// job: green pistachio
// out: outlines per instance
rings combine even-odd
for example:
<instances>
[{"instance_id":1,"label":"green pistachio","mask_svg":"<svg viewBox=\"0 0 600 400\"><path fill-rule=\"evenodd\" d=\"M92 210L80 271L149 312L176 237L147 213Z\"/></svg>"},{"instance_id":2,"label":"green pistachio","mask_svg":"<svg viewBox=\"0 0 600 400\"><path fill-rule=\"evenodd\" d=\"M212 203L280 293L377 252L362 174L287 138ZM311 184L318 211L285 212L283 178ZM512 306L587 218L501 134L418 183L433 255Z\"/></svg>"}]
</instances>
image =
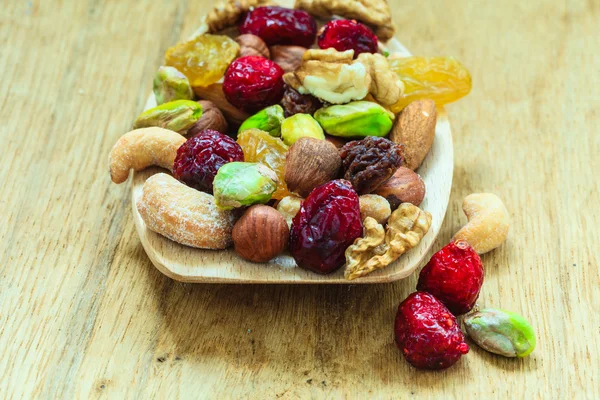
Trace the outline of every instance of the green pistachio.
<instances>
[{"instance_id":1,"label":"green pistachio","mask_svg":"<svg viewBox=\"0 0 600 400\"><path fill-rule=\"evenodd\" d=\"M221 208L227 210L255 204L264 204L268 202L277 188L278 181L276 173L265 165L259 163L239 162L230 162L220 167L213 181L213 191L216 205Z\"/></svg>"},{"instance_id":2,"label":"green pistachio","mask_svg":"<svg viewBox=\"0 0 600 400\"><path fill-rule=\"evenodd\" d=\"M392 128L394 116L388 111L377 103L366 101L357 101L342 105L335 105L319 109L315 114L315 118L329 135L350 138L361 138L369 136L375 136L384 137L389 133Z\"/></svg>"},{"instance_id":3,"label":"green pistachio","mask_svg":"<svg viewBox=\"0 0 600 400\"><path fill-rule=\"evenodd\" d=\"M497 309L486 309L467 315L464 320L465 326L468 334L478 345L487 351L507 357L524 357L530 354L534 350L536 343L536 338L532 327L523 317L515 313Z\"/></svg>"},{"instance_id":4,"label":"green pistachio","mask_svg":"<svg viewBox=\"0 0 600 400\"><path fill-rule=\"evenodd\" d=\"M284 120L284 109L279 105L273 105L262 110L245 120L239 128L238 133L250 129L257 129L268 132L272 136L279 137L281 133L281 125Z\"/></svg>"},{"instance_id":5,"label":"green pistachio","mask_svg":"<svg viewBox=\"0 0 600 400\"><path fill-rule=\"evenodd\" d=\"M310 137L324 140L325 138L323 130L317 121L311 116L307 114L296 114L286 119L285 119L281 126L281 137L286 145L290 146L302 137Z\"/></svg>"},{"instance_id":6,"label":"green pistachio","mask_svg":"<svg viewBox=\"0 0 600 400\"><path fill-rule=\"evenodd\" d=\"M175 68L170 66L161 66L156 73L153 82L153 90L158 105L170 102L176 100L192 100L194 95L188 79L185 75Z\"/></svg>"},{"instance_id":7,"label":"green pistachio","mask_svg":"<svg viewBox=\"0 0 600 400\"><path fill-rule=\"evenodd\" d=\"M197 102L189 100L178 100L166 103L150 109L142 113L137 119L134 124L134 129L155 126L178 132L183 134L199 120L202 115L202 106Z\"/></svg>"}]
</instances>

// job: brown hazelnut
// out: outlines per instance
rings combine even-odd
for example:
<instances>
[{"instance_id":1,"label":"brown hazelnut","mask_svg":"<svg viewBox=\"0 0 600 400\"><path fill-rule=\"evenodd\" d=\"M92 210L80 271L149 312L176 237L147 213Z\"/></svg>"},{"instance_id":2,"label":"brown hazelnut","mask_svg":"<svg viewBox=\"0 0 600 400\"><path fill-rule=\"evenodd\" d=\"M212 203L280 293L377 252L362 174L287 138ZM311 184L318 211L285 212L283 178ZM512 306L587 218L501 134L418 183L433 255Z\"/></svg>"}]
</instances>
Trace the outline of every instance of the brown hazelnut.
<instances>
[{"instance_id":1,"label":"brown hazelnut","mask_svg":"<svg viewBox=\"0 0 600 400\"><path fill-rule=\"evenodd\" d=\"M373 193L384 197L390 204L393 211L402 203L410 203L417 206L422 202L426 191L425 185L421 177L413 171L405 167L400 167L390 179L376 189Z\"/></svg>"},{"instance_id":2,"label":"brown hazelnut","mask_svg":"<svg viewBox=\"0 0 600 400\"><path fill-rule=\"evenodd\" d=\"M234 226L232 234L234 249L238 255L249 261L256 262L266 262L280 254L287 248L289 239L289 229L285 219L277 210L269 206L263 205L254 205L245 211L242 217L238 220Z\"/></svg>"},{"instance_id":3,"label":"brown hazelnut","mask_svg":"<svg viewBox=\"0 0 600 400\"><path fill-rule=\"evenodd\" d=\"M325 139L334 145L338 149L343 147L348 141L343 139L339 137L328 135L326 133L325 138Z\"/></svg>"},{"instance_id":4,"label":"brown hazelnut","mask_svg":"<svg viewBox=\"0 0 600 400\"><path fill-rule=\"evenodd\" d=\"M204 100L197 101L202 107L202 113L201 117L187 132L186 136L191 137L207 129L211 129L226 134L228 130L228 124L223 114L215 104L210 101Z\"/></svg>"},{"instance_id":5,"label":"brown hazelnut","mask_svg":"<svg viewBox=\"0 0 600 400\"><path fill-rule=\"evenodd\" d=\"M302 64L302 60L303 56L307 49L303 47L298 46L276 45L270 48L270 52L272 57L272 60L276 63L286 72L293 72Z\"/></svg>"},{"instance_id":6,"label":"brown hazelnut","mask_svg":"<svg viewBox=\"0 0 600 400\"><path fill-rule=\"evenodd\" d=\"M264 41L259 37L255 35L251 34L243 34L235 38L235 40L240 46L240 57L249 56L259 56L267 58L270 58L270 53L269 49Z\"/></svg>"},{"instance_id":7,"label":"brown hazelnut","mask_svg":"<svg viewBox=\"0 0 600 400\"><path fill-rule=\"evenodd\" d=\"M341 166L341 158L337 148L328 141L314 138L304 137L297 140L290 148L286 156L284 179L290 191L306 198L310 192L316 187L326 183L338 177Z\"/></svg>"}]
</instances>

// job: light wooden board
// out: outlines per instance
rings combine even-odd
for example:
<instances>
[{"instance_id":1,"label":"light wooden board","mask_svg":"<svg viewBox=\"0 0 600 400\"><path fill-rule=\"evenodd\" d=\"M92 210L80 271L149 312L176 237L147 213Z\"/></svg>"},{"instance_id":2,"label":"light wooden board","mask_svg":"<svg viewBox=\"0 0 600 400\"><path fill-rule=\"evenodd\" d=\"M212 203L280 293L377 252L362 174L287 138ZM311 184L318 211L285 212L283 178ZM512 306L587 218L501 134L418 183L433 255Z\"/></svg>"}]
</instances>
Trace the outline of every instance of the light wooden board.
<instances>
[{"instance_id":1,"label":"light wooden board","mask_svg":"<svg viewBox=\"0 0 600 400\"><path fill-rule=\"evenodd\" d=\"M513 360L496 357L475 348L451 369L438 373L418 371L408 366L393 343L392 326L397 305L415 288L416 274L395 283L374 285L236 285L178 283L160 273L147 258L135 228L130 203L131 182L120 186L111 184L107 169L108 152L144 107L154 73L167 47L192 33L212 0L138 1L3 1L0 33L0 265L0 399L240 398L279 399L308 398L493 398L600 399L600 273L600 225L598 163L600 144L600 60L598 56L600 12L597 1L505 0L500 4L467 0L391 1L400 40L416 54L457 56L472 72L474 87L469 97L447 107L451 116L455 157L454 179L448 212L430 253L442 247L465 222L460 206L463 197L471 192L493 191L505 201L513 220L507 244L482 258L487 271L479 305L501 307L525 314L538 332L538 346L529 359Z\"/></svg>"}]
</instances>

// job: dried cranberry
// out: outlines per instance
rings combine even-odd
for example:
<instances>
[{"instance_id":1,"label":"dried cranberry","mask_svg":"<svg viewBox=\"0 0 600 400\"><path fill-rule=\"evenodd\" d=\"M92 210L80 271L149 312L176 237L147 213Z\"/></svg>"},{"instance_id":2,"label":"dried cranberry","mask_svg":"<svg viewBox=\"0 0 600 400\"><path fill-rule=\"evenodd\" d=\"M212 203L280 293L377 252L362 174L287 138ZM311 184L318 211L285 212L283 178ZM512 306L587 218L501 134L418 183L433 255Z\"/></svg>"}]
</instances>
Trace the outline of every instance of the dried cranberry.
<instances>
[{"instance_id":1,"label":"dried cranberry","mask_svg":"<svg viewBox=\"0 0 600 400\"><path fill-rule=\"evenodd\" d=\"M375 34L366 26L354 20L333 20L327 23L323 28L322 32L318 38L318 44L321 49L333 48L339 51L354 50L355 57L362 53L376 53L378 48L378 40Z\"/></svg>"},{"instance_id":2,"label":"dried cranberry","mask_svg":"<svg viewBox=\"0 0 600 400\"><path fill-rule=\"evenodd\" d=\"M479 295L484 280L484 271L480 257L466 241L457 241L449 244L433 255L428 263L422 270L420 274L417 289L432 294L443 303L456 315L460 315L466 313L472 309Z\"/></svg>"},{"instance_id":3,"label":"dried cranberry","mask_svg":"<svg viewBox=\"0 0 600 400\"><path fill-rule=\"evenodd\" d=\"M445 306L431 294L423 292L415 292L408 296L399 306L395 321L395 342L409 363L417 368L428 369L442 369L450 367L458 361L462 355L468 353L469 347L464 340L464 336L455 318Z\"/></svg>"},{"instance_id":4,"label":"dried cranberry","mask_svg":"<svg viewBox=\"0 0 600 400\"><path fill-rule=\"evenodd\" d=\"M300 210L293 219L290 237L290 252L299 266L321 274L331 273L341 267L345 261L345 251L363 232L358 196L349 182L342 180L334 180L315 188L303 202Z\"/></svg>"},{"instance_id":5,"label":"dried cranberry","mask_svg":"<svg viewBox=\"0 0 600 400\"><path fill-rule=\"evenodd\" d=\"M296 9L290 9L274 6L266 6L257 8L247 13L240 27L240 34L253 34L260 37L270 46L279 44L284 45L295 45L309 48L313 45L316 35L316 23L313 17L305 11Z\"/></svg>"},{"instance_id":6,"label":"dried cranberry","mask_svg":"<svg viewBox=\"0 0 600 400\"><path fill-rule=\"evenodd\" d=\"M178 149L174 164L173 173L174 177L189 186L204 192L212 193L212 184L215 176L220 167L227 163L235 161L244 161L244 156L241 147L231 138L219 132L212 130L206 130L190 138Z\"/></svg>"},{"instance_id":7,"label":"dried cranberry","mask_svg":"<svg viewBox=\"0 0 600 400\"><path fill-rule=\"evenodd\" d=\"M223 91L227 100L237 108L248 111L257 111L271 105L279 103L283 95L284 87L283 77L284 72L277 64L270 60L259 56L247 56L239 58L231 63L224 76Z\"/></svg>"}]
</instances>

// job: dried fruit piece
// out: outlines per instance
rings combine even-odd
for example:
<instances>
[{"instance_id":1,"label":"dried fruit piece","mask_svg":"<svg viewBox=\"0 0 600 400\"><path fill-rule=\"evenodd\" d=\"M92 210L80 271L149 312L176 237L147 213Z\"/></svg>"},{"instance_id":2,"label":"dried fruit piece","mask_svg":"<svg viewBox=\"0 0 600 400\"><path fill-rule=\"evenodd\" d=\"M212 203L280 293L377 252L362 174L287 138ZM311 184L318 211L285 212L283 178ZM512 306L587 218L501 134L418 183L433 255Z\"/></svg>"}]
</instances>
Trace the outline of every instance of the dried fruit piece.
<instances>
[{"instance_id":1,"label":"dried fruit piece","mask_svg":"<svg viewBox=\"0 0 600 400\"><path fill-rule=\"evenodd\" d=\"M489 308L467 315L464 320L465 325L468 335L481 347L490 352L507 357L524 357L530 354L534 349L536 345L536 339L534 330L524 317L518 314L502 310Z\"/></svg>"},{"instance_id":2,"label":"dried fruit piece","mask_svg":"<svg viewBox=\"0 0 600 400\"><path fill-rule=\"evenodd\" d=\"M134 124L134 129L156 126L184 134L199 120L202 115L202 106L196 102L189 100L178 100L162 104L156 107L147 110L138 116Z\"/></svg>"},{"instance_id":3,"label":"dried fruit piece","mask_svg":"<svg viewBox=\"0 0 600 400\"><path fill-rule=\"evenodd\" d=\"M369 136L376 136L383 137L387 135L391 129L394 116L377 103L366 101L356 101L342 105L334 105L321 108L315 113L314 117L329 135L338 136L348 138L361 138Z\"/></svg>"},{"instance_id":4,"label":"dried fruit piece","mask_svg":"<svg viewBox=\"0 0 600 400\"><path fill-rule=\"evenodd\" d=\"M434 101L438 107L457 100L469 93L472 85L470 73L459 61L451 57L419 57L415 56L402 58L398 57L389 57L392 70L397 74L404 84L405 88L403 96L391 108L394 113L398 113L409 104L416 100L428 98Z\"/></svg>"},{"instance_id":5,"label":"dried fruit piece","mask_svg":"<svg viewBox=\"0 0 600 400\"><path fill-rule=\"evenodd\" d=\"M373 193L381 196L385 198L393 209L397 208L402 203L410 203L419 206L424 198L426 190L425 183L419 175L410 169L401 166L394 174L391 178L377 188Z\"/></svg>"},{"instance_id":6,"label":"dried fruit piece","mask_svg":"<svg viewBox=\"0 0 600 400\"><path fill-rule=\"evenodd\" d=\"M262 110L245 120L239 128L238 133L242 132L249 129L258 129L267 132L272 136L277 137L281 136L281 125L285 119L283 108L279 105L273 105Z\"/></svg>"},{"instance_id":7,"label":"dried fruit piece","mask_svg":"<svg viewBox=\"0 0 600 400\"><path fill-rule=\"evenodd\" d=\"M293 196L288 196L281 199L277 205L277 211L280 212L285 219L288 226L291 228L292 221L293 219L300 209L303 199L299 197L291 195Z\"/></svg>"},{"instance_id":8,"label":"dried fruit piece","mask_svg":"<svg viewBox=\"0 0 600 400\"><path fill-rule=\"evenodd\" d=\"M238 255L247 260L254 262L267 262L281 253L287 248L289 237L289 229L284 218L278 211L271 207L262 205L254 205L248 209L235 225L233 229L233 235L234 249Z\"/></svg>"},{"instance_id":9,"label":"dried fruit piece","mask_svg":"<svg viewBox=\"0 0 600 400\"><path fill-rule=\"evenodd\" d=\"M165 61L166 65L174 67L183 73L189 80L192 86L208 86L220 80L223 76L228 66L237 56L240 49L238 44L228 36L220 35L203 34L189 41L180 43L168 49L165 55Z\"/></svg>"},{"instance_id":10,"label":"dried fruit piece","mask_svg":"<svg viewBox=\"0 0 600 400\"><path fill-rule=\"evenodd\" d=\"M299 266L321 274L331 273L341 267L344 263L344 251L354 240L362 235L363 229L361 220L358 196L348 181L340 180L334 180L313 190L303 203L300 210L293 219L290 238L290 252Z\"/></svg>"},{"instance_id":11,"label":"dried fruit piece","mask_svg":"<svg viewBox=\"0 0 600 400\"><path fill-rule=\"evenodd\" d=\"M300 113L312 115L320 108L323 106L319 99L309 94L302 95L290 86L285 85L285 91L281 103L284 109L284 115L286 118Z\"/></svg>"},{"instance_id":12,"label":"dried fruit piece","mask_svg":"<svg viewBox=\"0 0 600 400\"><path fill-rule=\"evenodd\" d=\"M465 341L464 336L455 318L446 307L433 296L423 292L415 292L408 296L399 306L394 327L396 344L408 362L416 368L437 370L448 368L458 361L462 355L468 353L469 347Z\"/></svg>"},{"instance_id":13,"label":"dried fruit piece","mask_svg":"<svg viewBox=\"0 0 600 400\"><path fill-rule=\"evenodd\" d=\"M484 279L484 271L480 257L466 241L458 241L450 243L433 255L428 263L420 272L417 290L427 292L433 295L448 307L453 314L458 315L466 313L472 309L478 298Z\"/></svg>"},{"instance_id":14,"label":"dried fruit piece","mask_svg":"<svg viewBox=\"0 0 600 400\"><path fill-rule=\"evenodd\" d=\"M270 46L279 44L288 45L295 45L305 47L311 47L315 40L316 32L316 23L313 17L305 11L274 6L257 7L249 12L241 23L240 29L240 33L245 34L253 34L260 37Z\"/></svg>"},{"instance_id":15,"label":"dried fruit piece","mask_svg":"<svg viewBox=\"0 0 600 400\"><path fill-rule=\"evenodd\" d=\"M384 138L370 136L362 140L349 142L340 149L340 155L342 159L345 173L344 178L350 181L359 194L366 194L371 192L390 178L401 165L403 161L403 150L401 146Z\"/></svg>"},{"instance_id":16,"label":"dried fruit piece","mask_svg":"<svg viewBox=\"0 0 600 400\"><path fill-rule=\"evenodd\" d=\"M194 95L190 84L188 78L174 67L166 66L160 66L156 73L153 82L153 91L158 106L159 105L177 100L192 100Z\"/></svg>"},{"instance_id":17,"label":"dried fruit piece","mask_svg":"<svg viewBox=\"0 0 600 400\"><path fill-rule=\"evenodd\" d=\"M321 49L334 48L339 51L354 50L355 57L362 53L376 53L378 49L378 40L374 33L366 26L354 20L349 20L342 19L329 21L323 28L322 32L318 38L318 44Z\"/></svg>"},{"instance_id":18,"label":"dried fruit piece","mask_svg":"<svg viewBox=\"0 0 600 400\"><path fill-rule=\"evenodd\" d=\"M271 105L278 103L281 99L283 95L283 70L274 62L263 57L255 56L248 56L239 58L232 62L225 74L223 85L223 91L226 98L231 104L242 110L249 111L257 111Z\"/></svg>"},{"instance_id":19,"label":"dried fruit piece","mask_svg":"<svg viewBox=\"0 0 600 400\"><path fill-rule=\"evenodd\" d=\"M220 167L225 164L234 161L244 161L244 155L241 147L231 138L219 132L210 130L207 130L189 139L178 149L174 164L173 173L174 177L189 186L201 191L212 193L213 187L213 181Z\"/></svg>"},{"instance_id":20,"label":"dried fruit piece","mask_svg":"<svg viewBox=\"0 0 600 400\"><path fill-rule=\"evenodd\" d=\"M277 190L273 195L273 199L281 199L292 194L288 190L284 180L285 168L285 161L288 148L280 139L271 136L266 132L255 129L252 129L241 132L238 136L237 142L243 150L245 161L250 162L258 162L267 166L276 172L279 182Z\"/></svg>"},{"instance_id":21,"label":"dried fruit piece","mask_svg":"<svg viewBox=\"0 0 600 400\"><path fill-rule=\"evenodd\" d=\"M296 114L285 119L281 126L281 135L283 142L289 146L291 146L299 139L303 137L309 137L317 139L324 140L325 138L323 130L317 121L311 116L307 114Z\"/></svg>"},{"instance_id":22,"label":"dried fruit piece","mask_svg":"<svg viewBox=\"0 0 600 400\"><path fill-rule=\"evenodd\" d=\"M364 221L368 216L374 219L380 224L385 224L391 214L391 210L390 205L386 199L380 196L372 194L367 194L359 197L360 207L361 213L361 217Z\"/></svg>"},{"instance_id":23,"label":"dried fruit piece","mask_svg":"<svg viewBox=\"0 0 600 400\"><path fill-rule=\"evenodd\" d=\"M259 163L241 162L230 162L222 166L218 171L213 182L213 189L216 205L223 209L230 209L257 204L264 204L269 201L277 187L277 177L274 171L264 165Z\"/></svg>"}]
</instances>

